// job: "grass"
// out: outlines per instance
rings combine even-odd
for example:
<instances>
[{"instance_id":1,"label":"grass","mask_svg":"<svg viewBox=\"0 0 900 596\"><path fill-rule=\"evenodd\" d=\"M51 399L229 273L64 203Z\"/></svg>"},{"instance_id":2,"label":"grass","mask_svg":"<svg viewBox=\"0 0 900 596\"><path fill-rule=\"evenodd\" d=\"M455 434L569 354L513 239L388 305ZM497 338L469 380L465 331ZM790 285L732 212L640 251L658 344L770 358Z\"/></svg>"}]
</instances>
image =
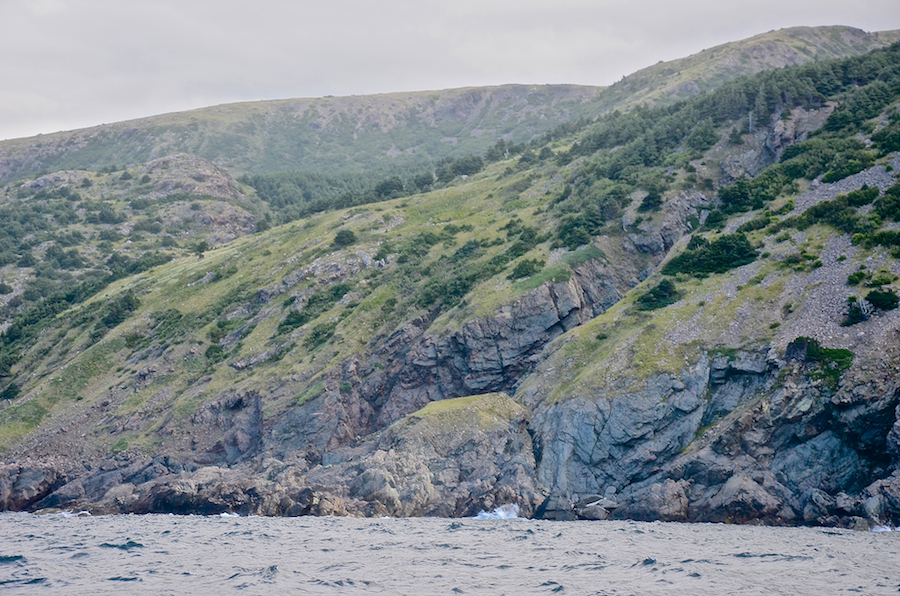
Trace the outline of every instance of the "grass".
<instances>
[{"instance_id":1,"label":"grass","mask_svg":"<svg viewBox=\"0 0 900 596\"><path fill-rule=\"evenodd\" d=\"M325 392L325 384L323 380L319 380L301 393L295 396L292 400L295 406L300 406L318 397Z\"/></svg>"},{"instance_id":2,"label":"grass","mask_svg":"<svg viewBox=\"0 0 900 596\"><path fill-rule=\"evenodd\" d=\"M485 431L493 429L506 428L511 420L524 413L524 408L505 393L491 393L452 399L434 401L395 424L412 425L428 428L436 427L442 430L457 430L468 429Z\"/></svg>"}]
</instances>

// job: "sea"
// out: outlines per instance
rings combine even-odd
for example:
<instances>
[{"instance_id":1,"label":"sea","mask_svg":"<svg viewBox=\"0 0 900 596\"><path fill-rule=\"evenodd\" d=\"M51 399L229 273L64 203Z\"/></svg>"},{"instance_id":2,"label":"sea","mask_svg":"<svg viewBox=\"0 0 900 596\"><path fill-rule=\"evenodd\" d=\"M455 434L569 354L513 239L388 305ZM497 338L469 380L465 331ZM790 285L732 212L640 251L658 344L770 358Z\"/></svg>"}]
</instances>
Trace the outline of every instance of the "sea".
<instances>
[{"instance_id":1,"label":"sea","mask_svg":"<svg viewBox=\"0 0 900 596\"><path fill-rule=\"evenodd\" d=\"M311 517L289 518L218 516L48 514L0 513L0 594L55 595L279 595L283 594L500 595L550 594L595 595L766 595L898 594L900 590L900 533L884 527L880 531L620 521L551 522L518 518L515 508L507 507L466 519L420 518L411 519Z\"/></svg>"}]
</instances>

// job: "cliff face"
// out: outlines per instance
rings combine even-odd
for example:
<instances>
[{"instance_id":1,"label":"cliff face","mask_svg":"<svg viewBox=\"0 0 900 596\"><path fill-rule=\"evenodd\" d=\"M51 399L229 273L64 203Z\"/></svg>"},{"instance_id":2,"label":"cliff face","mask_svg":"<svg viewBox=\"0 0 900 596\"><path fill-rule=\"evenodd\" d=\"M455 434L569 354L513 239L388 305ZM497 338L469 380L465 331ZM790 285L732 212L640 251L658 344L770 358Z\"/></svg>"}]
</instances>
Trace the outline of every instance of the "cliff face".
<instances>
[{"instance_id":1,"label":"cliff face","mask_svg":"<svg viewBox=\"0 0 900 596\"><path fill-rule=\"evenodd\" d=\"M703 359L679 378L660 377L649 380L640 391L625 392L608 401L577 399L539 409L535 419L538 482L553 489L550 517L571 519L584 514L576 504L585 494L605 495L613 507L610 517L646 520L746 522L781 524L810 523L864 528L869 523L896 523L899 512L895 498L899 478L889 475L892 457L897 453L896 431L900 386L895 375L886 368L836 392L814 379L818 367L801 353L786 361L766 358L764 354L739 353L733 358Z\"/></svg>"},{"instance_id":2,"label":"cliff face","mask_svg":"<svg viewBox=\"0 0 900 596\"><path fill-rule=\"evenodd\" d=\"M800 275L752 263L721 279L706 281L650 325L622 302L645 258L657 263L690 227L687 222L707 204L705 196L687 194L669 201L659 220L621 238L621 253L633 260L591 261L575 266L567 282L546 282L489 318L471 320L455 330L433 333L431 314L413 320L391 335L374 339L364 355L349 358L324 372L319 392L272 419L263 413L268 396L257 391L229 390L191 415L189 441L165 456L142 457L126 452L84 469L61 460L5 465L0 472L0 505L3 509L84 508L100 512L235 512L271 515L333 514L465 516L506 503L517 503L522 514L555 519L631 518L649 520L804 523L858 527L900 521L900 477L892 473L900 450L899 311L881 313L849 331L840 326L856 249L839 236L823 244L821 267ZM891 179L882 167L831 185L818 185L796 198L802 209L862 184L887 185ZM805 344L791 341L799 332L853 351L852 367L834 374L835 364L809 355ZM730 347L756 334L766 338L758 351ZM157 371L147 366L138 385L150 385ZM877 252L866 263L897 268ZM121 429L141 426L141 417L120 421ZM178 435L174 422L164 422L162 434ZM786 247L769 238L775 259Z\"/></svg>"}]
</instances>

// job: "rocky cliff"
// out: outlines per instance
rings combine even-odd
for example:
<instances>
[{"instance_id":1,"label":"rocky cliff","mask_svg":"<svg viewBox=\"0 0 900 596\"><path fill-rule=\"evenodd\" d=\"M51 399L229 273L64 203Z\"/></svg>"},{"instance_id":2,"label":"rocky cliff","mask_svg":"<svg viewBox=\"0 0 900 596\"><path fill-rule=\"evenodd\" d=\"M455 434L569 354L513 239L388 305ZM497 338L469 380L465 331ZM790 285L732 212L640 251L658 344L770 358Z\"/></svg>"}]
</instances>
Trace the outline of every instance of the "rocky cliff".
<instances>
[{"instance_id":1,"label":"rocky cliff","mask_svg":"<svg viewBox=\"0 0 900 596\"><path fill-rule=\"evenodd\" d=\"M100 285L3 306L12 317L0 338L0 449L0 509L295 515L468 515L513 502L524 515L554 519L624 518L863 527L900 522L900 341L897 151L889 144L897 130L897 101L880 78L869 89L848 83L845 96L785 110L783 93L766 124L743 136L731 119L720 125L676 110L609 117L592 130L596 155L584 155L571 138L419 194L331 211L251 234L154 260L135 275L112 274ZM0 276L51 274L69 256L54 244L84 239L83 251L105 264L124 262L135 242L172 244L154 214L180 202L190 212L255 204L221 168L188 155L153 161L138 173L85 176L68 172L22 184L21 205L35 205L35 221L66 218L74 227L17 239L32 257L16 255ZM150 239L108 233L128 212L151 210L139 219ZM621 146L613 125L653 127L658 120L668 126ZM679 131L686 140L659 158L660 147ZM88 200L72 191L73 183L104 190Z\"/></svg>"}]
</instances>

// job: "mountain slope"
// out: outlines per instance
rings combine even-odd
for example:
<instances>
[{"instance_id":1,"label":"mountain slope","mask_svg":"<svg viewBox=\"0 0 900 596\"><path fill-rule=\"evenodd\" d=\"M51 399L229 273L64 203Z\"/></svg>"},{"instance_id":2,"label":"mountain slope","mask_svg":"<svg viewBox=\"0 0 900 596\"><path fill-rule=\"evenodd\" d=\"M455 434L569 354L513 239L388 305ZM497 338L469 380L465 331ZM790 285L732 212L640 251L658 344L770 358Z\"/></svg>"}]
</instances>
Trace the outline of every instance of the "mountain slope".
<instances>
[{"instance_id":1,"label":"mountain slope","mask_svg":"<svg viewBox=\"0 0 900 596\"><path fill-rule=\"evenodd\" d=\"M507 86L361 96L279 100L231 104L50 135L0 142L0 180L12 179L39 169L93 169L114 164L132 164L174 153L189 153L208 159L238 174L294 170L314 171L319 173L356 172L432 161L447 156L482 153L501 136L519 143L554 128L557 124L589 115L600 88L567 85Z\"/></svg>"},{"instance_id":2,"label":"mountain slope","mask_svg":"<svg viewBox=\"0 0 900 596\"><path fill-rule=\"evenodd\" d=\"M19 179L42 170L79 169L94 170L115 165L133 165L168 155L187 152L229 169L233 175L294 170L325 173L373 171L382 173L467 154L481 154L500 138L521 144L552 130L560 124L642 104L662 105L712 89L740 76L808 61L857 55L897 40L898 31L870 33L847 27L790 28L719 46L686 58L650 66L607 88L566 85L513 85L370 96L280 100L232 104L29 138L0 142L0 182Z\"/></svg>"},{"instance_id":3,"label":"mountain slope","mask_svg":"<svg viewBox=\"0 0 900 596\"><path fill-rule=\"evenodd\" d=\"M461 515L515 501L525 514L557 519L619 517L854 526L897 521L897 366L900 193L899 45L858 57L760 74L674 106L607 115L579 133L449 180L429 191L315 215L148 267L133 276L110 276L92 292L64 292L7 310L13 321L2 336L0 439L8 465L0 466L0 506L7 509L81 507L104 512L239 512L268 514ZM69 200L73 180L60 175L40 198L26 191L16 202L101 211L95 202L121 200L122 176L96 180L113 196ZM60 264L48 238L32 260L1 271L55 271ZM752 132L741 128L750 109L757 124ZM113 252L131 247L119 238Z\"/></svg>"},{"instance_id":4,"label":"mountain slope","mask_svg":"<svg viewBox=\"0 0 900 596\"><path fill-rule=\"evenodd\" d=\"M859 55L880 47L886 47L900 39L900 30L874 32L870 33L850 27L833 26L829 27L796 27L767 32L744 40L720 45L687 57L654 65L627 76L604 91L598 104L601 110L623 109L636 105L663 105L711 90L729 80L767 70L811 62Z\"/></svg>"}]
</instances>

